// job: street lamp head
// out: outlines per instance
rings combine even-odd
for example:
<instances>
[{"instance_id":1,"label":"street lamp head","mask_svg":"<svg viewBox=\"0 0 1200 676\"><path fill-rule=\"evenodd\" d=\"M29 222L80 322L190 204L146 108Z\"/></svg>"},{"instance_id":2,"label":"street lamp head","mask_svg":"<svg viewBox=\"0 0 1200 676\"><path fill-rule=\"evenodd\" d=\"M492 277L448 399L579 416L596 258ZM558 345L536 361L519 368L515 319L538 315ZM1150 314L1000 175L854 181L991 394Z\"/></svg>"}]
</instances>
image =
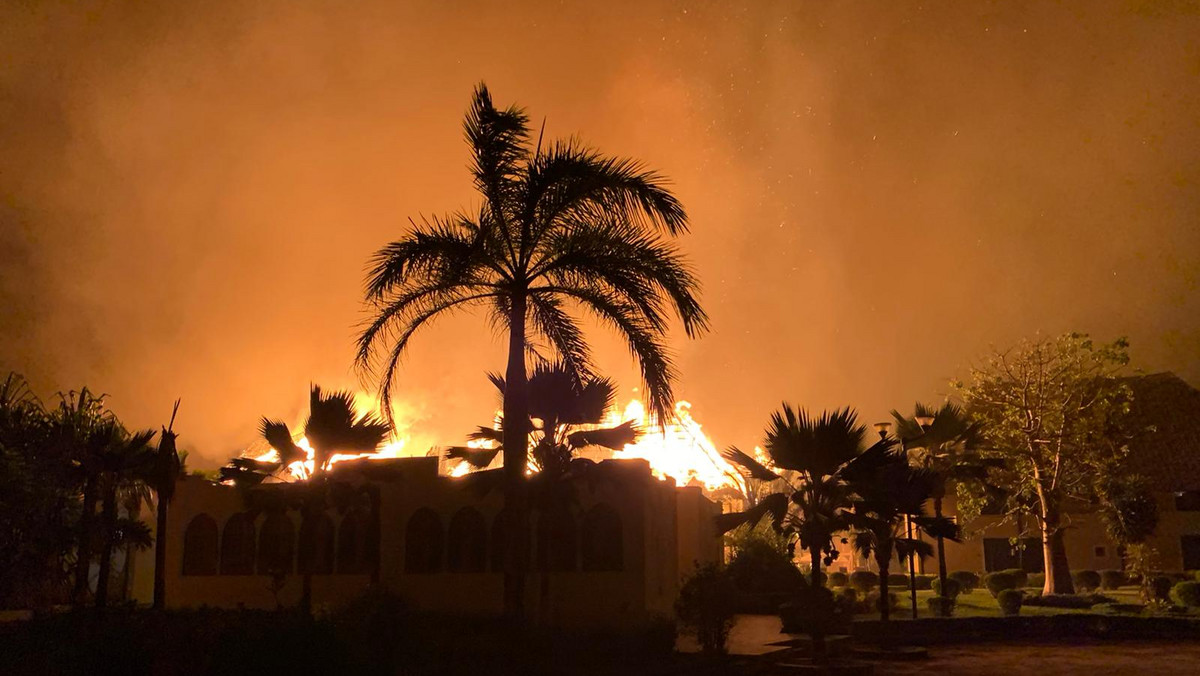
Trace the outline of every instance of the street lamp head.
<instances>
[{"instance_id":1,"label":"street lamp head","mask_svg":"<svg viewBox=\"0 0 1200 676\"><path fill-rule=\"evenodd\" d=\"M933 424L934 420L934 416L924 415L926 416L916 416L916 421L921 428L926 428Z\"/></svg>"},{"instance_id":2,"label":"street lamp head","mask_svg":"<svg viewBox=\"0 0 1200 676\"><path fill-rule=\"evenodd\" d=\"M878 433L881 438L885 438L892 424L888 422L876 422L873 426Z\"/></svg>"}]
</instances>

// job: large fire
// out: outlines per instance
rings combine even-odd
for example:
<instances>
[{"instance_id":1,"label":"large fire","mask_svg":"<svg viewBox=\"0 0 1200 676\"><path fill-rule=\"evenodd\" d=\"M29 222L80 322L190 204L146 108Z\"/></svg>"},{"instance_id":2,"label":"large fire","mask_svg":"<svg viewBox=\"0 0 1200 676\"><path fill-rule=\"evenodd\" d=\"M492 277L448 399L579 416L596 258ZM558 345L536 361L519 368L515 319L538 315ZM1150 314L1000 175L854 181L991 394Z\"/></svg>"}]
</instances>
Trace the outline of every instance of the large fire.
<instances>
[{"instance_id":1,"label":"large fire","mask_svg":"<svg viewBox=\"0 0 1200 676\"><path fill-rule=\"evenodd\" d=\"M586 453L594 459L613 458L640 458L648 462L654 475L663 480L673 480L678 486L699 485L710 493L727 487L740 491L742 482L738 471L722 458L715 445L691 414L691 403L680 400L675 407L675 419L663 426L638 399L633 399L622 409L614 406L606 415L603 424L610 427L631 420L641 433L636 443L626 445L623 450L615 452L600 449ZM356 458L384 459L433 454L434 450L427 452L410 448L408 435L402 432L394 435L374 453L366 456L354 455L334 455L330 463ZM294 462L286 468L286 479L305 480L314 470L314 452L307 439L298 430L294 434L298 446L307 451L308 460ZM376 410L379 402L369 395L356 394L356 403L361 410ZM459 462L444 467L442 471L451 476L459 476L471 470L467 462ZM266 461L278 461L278 454L273 448L262 452L247 452L252 457ZM472 442L467 445L474 447L486 447L488 442Z\"/></svg>"}]
</instances>

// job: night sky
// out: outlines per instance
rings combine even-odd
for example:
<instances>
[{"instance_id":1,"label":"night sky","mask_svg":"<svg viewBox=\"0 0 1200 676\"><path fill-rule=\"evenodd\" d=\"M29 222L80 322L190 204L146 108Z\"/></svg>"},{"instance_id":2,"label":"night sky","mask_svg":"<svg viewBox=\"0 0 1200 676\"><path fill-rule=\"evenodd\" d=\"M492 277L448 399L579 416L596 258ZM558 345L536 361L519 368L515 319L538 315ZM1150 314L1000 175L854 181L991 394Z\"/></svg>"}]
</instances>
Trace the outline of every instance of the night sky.
<instances>
[{"instance_id":1,"label":"night sky","mask_svg":"<svg viewBox=\"0 0 1200 676\"><path fill-rule=\"evenodd\" d=\"M158 426L182 396L177 427L196 467L212 467L254 439L259 416L294 418L302 413L309 385L358 386L351 365L365 264L372 251L404 233L409 218L475 205L460 124L474 84L485 80L499 102L524 104L549 137L576 134L607 153L637 157L668 175L691 216L693 233L680 242L699 272L714 331L697 342L673 332L683 378L677 390L719 445L753 445L780 399L816 408L854 404L871 423L892 408L943 398L947 381L988 349L1031 335L1081 330L1103 339L1129 335L1136 366L1200 378L1200 2L577 2L289 2L6 2L0 8L0 368L22 371L43 396L84 384L111 394L111 405L130 426ZM497 406L483 372L503 368L503 345L480 315L441 322L413 344L399 392L415 450L461 440ZM613 336L594 331L598 365L628 389L638 384L630 359Z\"/></svg>"}]
</instances>

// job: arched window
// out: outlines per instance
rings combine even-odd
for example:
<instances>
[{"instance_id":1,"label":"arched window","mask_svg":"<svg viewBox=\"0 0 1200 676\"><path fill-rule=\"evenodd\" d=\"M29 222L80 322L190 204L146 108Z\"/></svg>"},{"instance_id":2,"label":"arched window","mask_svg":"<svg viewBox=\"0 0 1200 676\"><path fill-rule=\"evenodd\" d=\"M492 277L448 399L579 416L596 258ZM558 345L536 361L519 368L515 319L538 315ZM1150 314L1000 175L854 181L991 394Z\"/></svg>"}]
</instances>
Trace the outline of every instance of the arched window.
<instances>
[{"instance_id":1,"label":"arched window","mask_svg":"<svg viewBox=\"0 0 1200 676\"><path fill-rule=\"evenodd\" d=\"M448 529L447 564L449 572L485 572L487 563L487 528L484 516L476 508L464 507L456 512L451 519Z\"/></svg>"},{"instance_id":2,"label":"arched window","mask_svg":"<svg viewBox=\"0 0 1200 676\"><path fill-rule=\"evenodd\" d=\"M293 573L294 533L294 528L291 521L284 513L272 513L266 517L260 530L257 557L257 573L262 574L272 574L276 572Z\"/></svg>"},{"instance_id":3,"label":"arched window","mask_svg":"<svg viewBox=\"0 0 1200 676\"><path fill-rule=\"evenodd\" d=\"M576 571L578 545L575 519L566 505L540 512L538 519L537 560L539 569L557 572Z\"/></svg>"},{"instance_id":4,"label":"arched window","mask_svg":"<svg viewBox=\"0 0 1200 676\"><path fill-rule=\"evenodd\" d=\"M362 574L368 572L368 536L369 516L363 509L356 509L349 512L343 517L338 531L337 554L337 572L341 574Z\"/></svg>"},{"instance_id":5,"label":"arched window","mask_svg":"<svg viewBox=\"0 0 1200 676\"><path fill-rule=\"evenodd\" d=\"M405 571L409 573L432 573L441 570L443 541L443 531L439 516L429 508L422 508L414 512L407 523L405 539Z\"/></svg>"},{"instance_id":6,"label":"arched window","mask_svg":"<svg viewBox=\"0 0 1200 676\"><path fill-rule=\"evenodd\" d=\"M335 536L333 522L326 513L306 516L301 526L297 564L299 573L308 573L320 575L332 574L334 565L334 542Z\"/></svg>"},{"instance_id":7,"label":"arched window","mask_svg":"<svg viewBox=\"0 0 1200 676\"><path fill-rule=\"evenodd\" d=\"M184 538L182 574L192 576L215 575L217 571L218 555L218 528L215 520L207 514L202 513L192 518L185 530Z\"/></svg>"},{"instance_id":8,"label":"arched window","mask_svg":"<svg viewBox=\"0 0 1200 676\"><path fill-rule=\"evenodd\" d=\"M255 528L252 518L245 513L237 513L230 517L227 521L222 532L221 541L221 550L220 571L221 575L250 575L254 573L255 536Z\"/></svg>"},{"instance_id":9,"label":"arched window","mask_svg":"<svg viewBox=\"0 0 1200 676\"><path fill-rule=\"evenodd\" d=\"M615 509L603 502L591 508L584 517L581 525L582 555L582 568L586 571L620 571L623 567L623 540L621 519Z\"/></svg>"},{"instance_id":10,"label":"arched window","mask_svg":"<svg viewBox=\"0 0 1200 676\"><path fill-rule=\"evenodd\" d=\"M513 519L509 510L503 508L494 519L491 531L491 570L501 572L505 570L506 562L510 549L514 544L513 540L515 535L513 528ZM528 560L528 549L520 555L520 559L523 569Z\"/></svg>"}]
</instances>

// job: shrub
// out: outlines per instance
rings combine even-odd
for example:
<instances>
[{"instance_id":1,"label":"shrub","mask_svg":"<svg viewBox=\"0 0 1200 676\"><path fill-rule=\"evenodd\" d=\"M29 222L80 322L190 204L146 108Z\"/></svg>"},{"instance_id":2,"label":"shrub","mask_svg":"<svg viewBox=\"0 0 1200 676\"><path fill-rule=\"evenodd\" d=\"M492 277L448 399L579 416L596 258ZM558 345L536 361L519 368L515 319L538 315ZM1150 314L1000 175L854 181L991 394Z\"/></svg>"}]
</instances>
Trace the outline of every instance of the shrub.
<instances>
[{"instance_id":1,"label":"shrub","mask_svg":"<svg viewBox=\"0 0 1200 676\"><path fill-rule=\"evenodd\" d=\"M916 578L916 588L919 590L928 590L932 589L932 584L934 580L939 578L935 575L918 575Z\"/></svg>"},{"instance_id":2,"label":"shrub","mask_svg":"<svg viewBox=\"0 0 1200 676\"><path fill-rule=\"evenodd\" d=\"M1012 590L1016 588L1016 581L1011 574L1003 572L995 572L986 575L983 582L986 589L991 593L994 598L998 598L1000 592L1008 590Z\"/></svg>"},{"instance_id":3,"label":"shrub","mask_svg":"<svg viewBox=\"0 0 1200 676\"><path fill-rule=\"evenodd\" d=\"M834 587L846 587L849 579L847 573L838 571L830 573L828 577L829 586Z\"/></svg>"},{"instance_id":4,"label":"shrub","mask_svg":"<svg viewBox=\"0 0 1200 676\"><path fill-rule=\"evenodd\" d=\"M946 597L952 599L956 599L962 591L960 584L955 578L947 578L945 590L942 588L940 579L935 578L932 582L932 587L936 596Z\"/></svg>"},{"instance_id":5,"label":"shrub","mask_svg":"<svg viewBox=\"0 0 1200 676\"><path fill-rule=\"evenodd\" d=\"M1001 590L996 598L1004 615L1009 616L1018 615L1023 601L1024 592L1012 588Z\"/></svg>"},{"instance_id":6,"label":"shrub","mask_svg":"<svg viewBox=\"0 0 1200 676\"><path fill-rule=\"evenodd\" d=\"M704 652L708 654L724 654L729 633L733 624L736 599L736 587L725 569L711 563L698 567L684 582L675 605L676 612L685 629L695 634Z\"/></svg>"},{"instance_id":7,"label":"shrub","mask_svg":"<svg viewBox=\"0 0 1200 676\"><path fill-rule=\"evenodd\" d=\"M1100 574L1092 570L1083 570L1075 572L1072 576L1072 580L1077 591L1093 591L1099 589L1101 585L1101 578Z\"/></svg>"},{"instance_id":8,"label":"shrub","mask_svg":"<svg viewBox=\"0 0 1200 676\"><path fill-rule=\"evenodd\" d=\"M1115 590L1127 583L1123 571L1115 570L1105 570L1100 572L1101 580L1101 588L1105 590Z\"/></svg>"},{"instance_id":9,"label":"shrub","mask_svg":"<svg viewBox=\"0 0 1200 676\"><path fill-rule=\"evenodd\" d=\"M956 581L959 584L961 593L969 593L978 587L980 583L980 576L970 571L955 571L948 574L948 578Z\"/></svg>"},{"instance_id":10,"label":"shrub","mask_svg":"<svg viewBox=\"0 0 1200 676\"><path fill-rule=\"evenodd\" d=\"M888 575L888 584L892 587L901 587L905 588L909 587L909 578L906 574L893 573Z\"/></svg>"},{"instance_id":11,"label":"shrub","mask_svg":"<svg viewBox=\"0 0 1200 676\"><path fill-rule=\"evenodd\" d=\"M1028 575L1027 583L1028 587L1041 589L1045 586L1045 577L1044 573L1032 573Z\"/></svg>"},{"instance_id":12,"label":"shrub","mask_svg":"<svg viewBox=\"0 0 1200 676\"><path fill-rule=\"evenodd\" d=\"M862 595L865 595L877 587L879 583L878 575L870 571L855 571L849 575L849 584Z\"/></svg>"},{"instance_id":13,"label":"shrub","mask_svg":"<svg viewBox=\"0 0 1200 676\"><path fill-rule=\"evenodd\" d=\"M881 610L880 599L881 599L879 591L872 591L865 596L862 606L864 612L874 613ZM899 607L899 598L897 594L888 592L888 607L890 611L896 611Z\"/></svg>"},{"instance_id":14,"label":"shrub","mask_svg":"<svg viewBox=\"0 0 1200 676\"><path fill-rule=\"evenodd\" d=\"M1016 568L1008 569L1001 571L1012 576L1018 589L1026 587L1028 580L1028 573L1022 569Z\"/></svg>"},{"instance_id":15,"label":"shrub","mask_svg":"<svg viewBox=\"0 0 1200 676\"><path fill-rule=\"evenodd\" d=\"M1170 598L1178 605L1190 608L1196 608L1200 607L1200 582L1192 581L1186 581L1175 584L1170 593Z\"/></svg>"},{"instance_id":16,"label":"shrub","mask_svg":"<svg viewBox=\"0 0 1200 676\"><path fill-rule=\"evenodd\" d=\"M1031 596L1024 599L1024 605L1065 609L1087 609L1099 604L1113 602L1113 599L1096 594L1073 595L1069 594L1052 594Z\"/></svg>"},{"instance_id":17,"label":"shrub","mask_svg":"<svg viewBox=\"0 0 1200 676\"><path fill-rule=\"evenodd\" d=\"M1157 575L1152 577L1149 584L1144 591L1149 593L1149 601L1159 601L1164 602L1169 600L1170 592L1174 584L1171 578L1163 575Z\"/></svg>"},{"instance_id":18,"label":"shrub","mask_svg":"<svg viewBox=\"0 0 1200 676\"><path fill-rule=\"evenodd\" d=\"M736 552L726 568L727 575L739 592L743 594L778 594L787 597L793 596L799 588L805 586L805 577L786 554L762 539L748 539Z\"/></svg>"},{"instance_id":19,"label":"shrub","mask_svg":"<svg viewBox=\"0 0 1200 676\"><path fill-rule=\"evenodd\" d=\"M828 580L828 575L824 572L818 572L816 576L816 582L822 586L827 586ZM813 575L810 571L802 574L805 581L810 584L813 582Z\"/></svg>"},{"instance_id":20,"label":"shrub","mask_svg":"<svg viewBox=\"0 0 1200 676\"><path fill-rule=\"evenodd\" d=\"M955 599L941 596L935 596L927 599L927 604L933 617L951 617L953 613L953 609L955 605Z\"/></svg>"}]
</instances>

